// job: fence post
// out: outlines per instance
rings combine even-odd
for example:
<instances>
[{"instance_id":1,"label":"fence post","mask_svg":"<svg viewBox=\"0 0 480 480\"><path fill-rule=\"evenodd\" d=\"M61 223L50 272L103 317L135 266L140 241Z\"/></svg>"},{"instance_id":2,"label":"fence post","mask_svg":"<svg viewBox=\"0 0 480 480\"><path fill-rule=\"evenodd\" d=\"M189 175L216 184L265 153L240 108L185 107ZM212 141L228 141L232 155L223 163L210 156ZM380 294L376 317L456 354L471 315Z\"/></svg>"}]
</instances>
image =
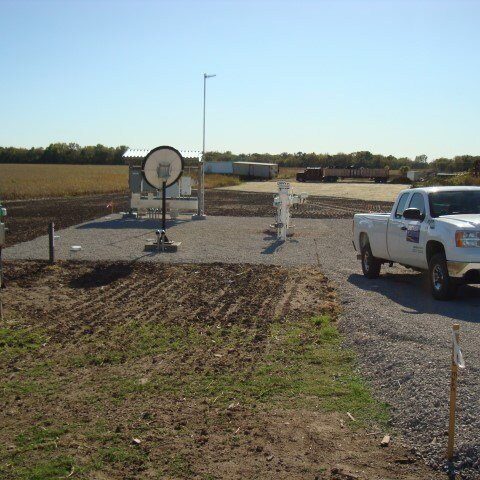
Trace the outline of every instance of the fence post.
<instances>
[{"instance_id":1,"label":"fence post","mask_svg":"<svg viewBox=\"0 0 480 480\"><path fill-rule=\"evenodd\" d=\"M49 241L49 263L54 265L55 259L54 236L54 222L50 222L48 229Z\"/></svg>"},{"instance_id":2,"label":"fence post","mask_svg":"<svg viewBox=\"0 0 480 480\"><path fill-rule=\"evenodd\" d=\"M3 266L2 251L2 247L0 244L0 289L3 288Z\"/></svg>"},{"instance_id":3,"label":"fence post","mask_svg":"<svg viewBox=\"0 0 480 480\"><path fill-rule=\"evenodd\" d=\"M3 326L3 308L2 297L3 279L3 270L2 251L2 247L0 244L0 321Z\"/></svg>"}]
</instances>

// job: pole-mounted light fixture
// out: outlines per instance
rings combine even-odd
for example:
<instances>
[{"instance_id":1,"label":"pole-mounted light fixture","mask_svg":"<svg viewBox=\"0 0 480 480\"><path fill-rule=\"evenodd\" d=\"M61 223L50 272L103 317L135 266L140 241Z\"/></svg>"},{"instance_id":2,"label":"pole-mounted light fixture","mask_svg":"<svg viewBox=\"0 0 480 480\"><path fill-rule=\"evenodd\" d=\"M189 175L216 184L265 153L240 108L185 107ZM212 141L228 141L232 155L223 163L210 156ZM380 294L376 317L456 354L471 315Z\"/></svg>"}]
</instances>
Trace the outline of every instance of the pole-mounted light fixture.
<instances>
[{"instance_id":1,"label":"pole-mounted light fixture","mask_svg":"<svg viewBox=\"0 0 480 480\"><path fill-rule=\"evenodd\" d=\"M203 132L202 155L202 159L200 163L199 182L199 195L198 210L197 214L194 218L201 219L205 219L204 196L204 167L205 145L206 119L206 79L216 77L216 74L211 74L203 73L204 80L203 111Z\"/></svg>"}]
</instances>

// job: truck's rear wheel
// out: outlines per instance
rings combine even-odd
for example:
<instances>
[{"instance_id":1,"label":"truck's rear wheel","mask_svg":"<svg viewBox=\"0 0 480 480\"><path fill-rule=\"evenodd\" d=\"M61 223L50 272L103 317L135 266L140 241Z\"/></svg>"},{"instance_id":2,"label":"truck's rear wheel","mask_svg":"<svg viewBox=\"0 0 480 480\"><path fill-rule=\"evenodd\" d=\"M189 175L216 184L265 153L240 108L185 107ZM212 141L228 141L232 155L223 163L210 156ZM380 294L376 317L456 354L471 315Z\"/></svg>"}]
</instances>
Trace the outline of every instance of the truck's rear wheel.
<instances>
[{"instance_id":1,"label":"truck's rear wheel","mask_svg":"<svg viewBox=\"0 0 480 480\"><path fill-rule=\"evenodd\" d=\"M429 262L429 277L432 295L436 300L450 300L454 298L457 292L458 284L449 275L446 260L444 254L439 253L434 255L433 255Z\"/></svg>"},{"instance_id":2,"label":"truck's rear wheel","mask_svg":"<svg viewBox=\"0 0 480 480\"><path fill-rule=\"evenodd\" d=\"M375 257L373 255L369 244L368 243L362 247L361 252L361 257L362 269L364 276L371 279L379 277L381 266L381 261Z\"/></svg>"}]
</instances>

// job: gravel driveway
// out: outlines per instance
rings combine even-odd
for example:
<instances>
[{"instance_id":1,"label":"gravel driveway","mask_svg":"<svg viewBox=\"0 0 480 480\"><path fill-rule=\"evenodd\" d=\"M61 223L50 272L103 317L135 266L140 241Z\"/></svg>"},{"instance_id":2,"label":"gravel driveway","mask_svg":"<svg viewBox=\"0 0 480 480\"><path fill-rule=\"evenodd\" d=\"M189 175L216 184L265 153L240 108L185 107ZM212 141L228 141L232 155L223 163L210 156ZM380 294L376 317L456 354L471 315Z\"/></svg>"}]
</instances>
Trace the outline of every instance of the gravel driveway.
<instances>
[{"instance_id":1,"label":"gravel driveway","mask_svg":"<svg viewBox=\"0 0 480 480\"><path fill-rule=\"evenodd\" d=\"M416 445L418 452L424 456L428 463L436 467L443 465L447 439L449 386L451 353L451 324L458 321L461 331L461 343L467 368L459 373L457 429L457 449L459 456L456 466L463 469L462 478L480 478L479 454L480 450L479 432L480 426L480 385L478 380L480 368L480 288L469 286L460 289L459 298L451 302L439 302L432 299L428 289L428 282L423 275L401 267L383 267L380 279L369 280L364 277L351 243L351 220L323 220L329 227L318 241L320 251L330 253L320 255L322 268L326 275L338 284L344 308L342 327L347 339L359 353L363 372L371 382L380 397L392 405L394 426L401 431L409 444Z\"/></svg>"},{"instance_id":2,"label":"gravel driveway","mask_svg":"<svg viewBox=\"0 0 480 480\"><path fill-rule=\"evenodd\" d=\"M394 184L377 184L369 182L358 183L352 182L325 183L319 182L311 182L305 183L292 180L287 180L291 185L295 193L304 192L312 196L345 198L346 199L356 199L370 201L379 201L394 202L399 192L410 187L408 185ZM252 192L259 193L278 193L277 179L270 181L254 181L244 182L238 185L220 188L219 190Z\"/></svg>"},{"instance_id":3,"label":"gravel driveway","mask_svg":"<svg viewBox=\"0 0 480 480\"><path fill-rule=\"evenodd\" d=\"M285 265L319 264L323 272L338 285L344 309L342 328L348 341L358 352L363 373L368 377L380 398L391 404L395 428L402 432L407 443L415 446L430 464L437 467L442 466L446 443L448 411L451 323L455 321L461 324L461 342L468 369L459 373L459 408L457 420L457 444L460 455L457 465L463 469L463 478L480 478L478 430L480 426L480 389L478 378L480 359L478 354L480 343L480 288L464 286L455 302L439 302L432 300L423 276L400 267L383 268L383 275L378 280L366 280L363 275L351 243L352 220L338 219L296 219L297 231L295 237L284 245L276 243L265 231L269 222L267 218L210 217L204 222L179 221L168 233L173 239L183 242L178 253L161 256L142 253L145 238L153 238L152 231L159 222L127 222L111 217L59 231L58 258L70 258L69 245L81 244L83 248L76 259L133 259L155 261L261 263ZM5 258L46 258L47 247L46 236L5 249Z\"/></svg>"}]
</instances>

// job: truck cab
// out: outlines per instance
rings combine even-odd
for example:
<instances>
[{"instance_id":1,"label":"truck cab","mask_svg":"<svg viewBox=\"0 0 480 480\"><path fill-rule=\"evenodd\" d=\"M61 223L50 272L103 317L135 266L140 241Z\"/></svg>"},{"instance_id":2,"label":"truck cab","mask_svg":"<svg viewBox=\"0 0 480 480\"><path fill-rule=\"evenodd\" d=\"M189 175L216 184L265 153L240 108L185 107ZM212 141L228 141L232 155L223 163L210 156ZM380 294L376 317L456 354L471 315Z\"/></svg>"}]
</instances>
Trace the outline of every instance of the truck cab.
<instances>
[{"instance_id":1,"label":"truck cab","mask_svg":"<svg viewBox=\"0 0 480 480\"><path fill-rule=\"evenodd\" d=\"M451 299L460 283L480 283L480 187L430 187L406 190L400 192L390 214L358 214L354 216L354 245L362 260L362 268L366 276L370 278L378 276L382 263L398 263L408 267L429 272L433 296L438 299Z\"/></svg>"},{"instance_id":2,"label":"truck cab","mask_svg":"<svg viewBox=\"0 0 480 480\"><path fill-rule=\"evenodd\" d=\"M323 168L319 167L308 167L302 172L298 172L296 175L296 180L299 182L321 182L323 179Z\"/></svg>"}]
</instances>

